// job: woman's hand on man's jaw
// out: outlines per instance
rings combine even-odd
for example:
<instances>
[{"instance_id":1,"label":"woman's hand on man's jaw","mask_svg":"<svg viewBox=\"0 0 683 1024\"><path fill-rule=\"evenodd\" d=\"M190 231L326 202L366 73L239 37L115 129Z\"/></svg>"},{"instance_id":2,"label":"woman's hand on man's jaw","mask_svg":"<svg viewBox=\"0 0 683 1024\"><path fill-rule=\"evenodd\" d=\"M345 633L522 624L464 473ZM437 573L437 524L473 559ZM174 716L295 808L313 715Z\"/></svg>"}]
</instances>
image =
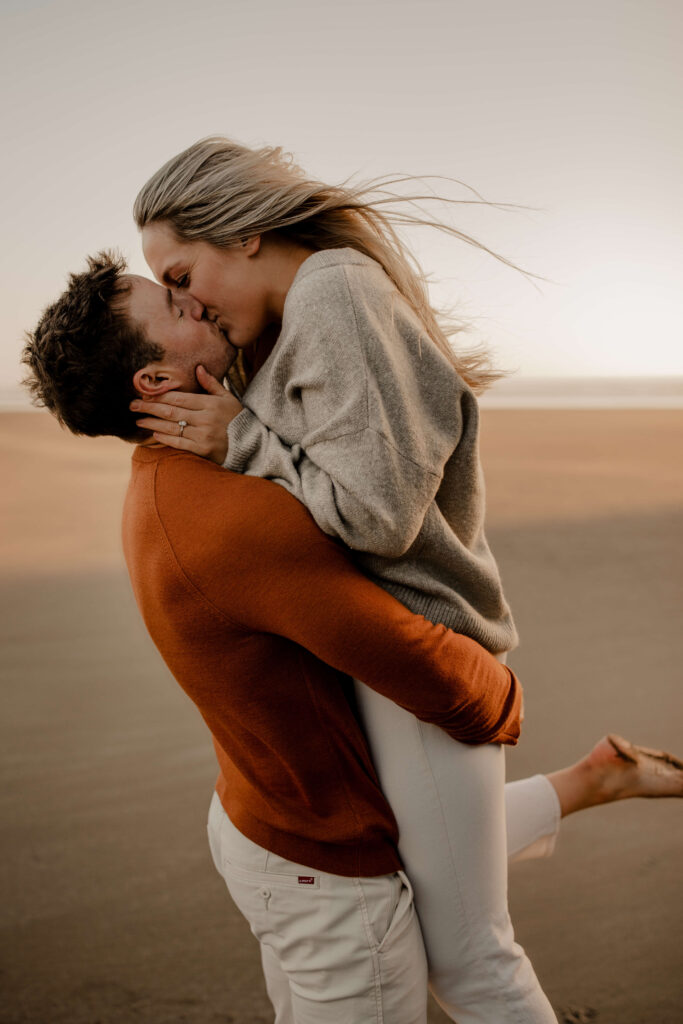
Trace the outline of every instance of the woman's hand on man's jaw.
<instances>
[{"instance_id":1,"label":"woman's hand on man's jaw","mask_svg":"<svg viewBox=\"0 0 683 1024\"><path fill-rule=\"evenodd\" d=\"M170 391L163 395L163 399L155 402L137 400L131 403L131 410L144 414L143 418L135 420L138 426L153 431L154 438L165 445L194 453L222 465L227 455L228 447L227 426L244 409L239 400L201 366L196 370L197 380L206 393L189 393L178 391Z\"/></svg>"}]
</instances>

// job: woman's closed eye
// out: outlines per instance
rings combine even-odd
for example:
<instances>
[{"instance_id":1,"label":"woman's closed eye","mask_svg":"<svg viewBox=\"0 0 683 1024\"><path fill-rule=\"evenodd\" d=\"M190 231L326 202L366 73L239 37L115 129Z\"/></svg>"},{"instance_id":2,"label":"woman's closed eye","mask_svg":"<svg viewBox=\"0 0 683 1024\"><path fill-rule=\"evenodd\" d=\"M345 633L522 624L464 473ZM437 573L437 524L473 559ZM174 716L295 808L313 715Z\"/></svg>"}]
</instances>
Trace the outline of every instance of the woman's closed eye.
<instances>
[{"instance_id":1,"label":"woman's closed eye","mask_svg":"<svg viewBox=\"0 0 683 1024\"><path fill-rule=\"evenodd\" d=\"M176 288L188 288L190 279L188 274L183 274L176 279L174 283Z\"/></svg>"}]
</instances>

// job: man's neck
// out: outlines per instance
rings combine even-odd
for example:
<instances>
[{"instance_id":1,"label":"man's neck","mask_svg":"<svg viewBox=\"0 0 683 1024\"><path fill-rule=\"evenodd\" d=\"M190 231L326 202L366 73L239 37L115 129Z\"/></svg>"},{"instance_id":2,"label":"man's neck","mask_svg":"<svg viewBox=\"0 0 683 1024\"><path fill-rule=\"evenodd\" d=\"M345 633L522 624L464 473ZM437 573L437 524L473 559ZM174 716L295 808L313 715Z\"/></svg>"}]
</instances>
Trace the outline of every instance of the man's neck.
<instances>
[{"instance_id":1,"label":"man's neck","mask_svg":"<svg viewBox=\"0 0 683 1024\"><path fill-rule=\"evenodd\" d=\"M148 439L143 441L136 442L140 447L153 448L161 448L166 446L161 442L156 441L152 436Z\"/></svg>"}]
</instances>

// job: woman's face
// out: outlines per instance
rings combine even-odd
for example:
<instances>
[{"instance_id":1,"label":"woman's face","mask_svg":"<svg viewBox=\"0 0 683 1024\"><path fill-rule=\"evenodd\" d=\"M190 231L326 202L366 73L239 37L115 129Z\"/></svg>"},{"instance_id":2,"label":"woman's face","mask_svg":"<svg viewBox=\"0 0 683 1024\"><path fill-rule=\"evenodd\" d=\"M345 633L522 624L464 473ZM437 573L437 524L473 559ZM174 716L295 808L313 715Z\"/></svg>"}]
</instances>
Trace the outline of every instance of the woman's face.
<instances>
[{"instance_id":1,"label":"woman's face","mask_svg":"<svg viewBox=\"0 0 683 1024\"><path fill-rule=\"evenodd\" d=\"M270 325L278 320L277 312L272 309L268 286L257 259L260 245L259 235L247 240L243 245L225 249L202 241L178 241L167 222L155 222L142 229L142 241L144 256L158 281L179 294L191 296L204 307L206 317L217 324L234 347L242 348L254 343Z\"/></svg>"}]
</instances>

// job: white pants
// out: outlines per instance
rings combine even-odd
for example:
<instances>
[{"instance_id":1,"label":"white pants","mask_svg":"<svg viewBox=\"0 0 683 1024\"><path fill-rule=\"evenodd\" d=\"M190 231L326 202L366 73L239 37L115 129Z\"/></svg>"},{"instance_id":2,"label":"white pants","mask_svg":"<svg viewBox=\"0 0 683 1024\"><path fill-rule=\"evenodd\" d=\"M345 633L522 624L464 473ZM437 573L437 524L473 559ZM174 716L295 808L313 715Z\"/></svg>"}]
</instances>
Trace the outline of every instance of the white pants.
<instances>
[{"instance_id":1,"label":"white pants","mask_svg":"<svg viewBox=\"0 0 683 1024\"><path fill-rule=\"evenodd\" d=\"M507 905L507 847L513 860L551 853L560 820L559 802L553 786L543 775L504 786L504 751L500 745L469 746L458 743L437 727L420 722L414 716L360 683L356 683L356 695L382 788L397 818L400 832L399 851L413 888L428 960L430 989L449 1017L461 1024L556 1024L556 1018L525 953L515 941Z\"/></svg>"},{"instance_id":2,"label":"white pants","mask_svg":"<svg viewBox=\"0 0 683 1024\"><path fill-rule=\"evenodd\" d=\"M425 953L409 881L403 872L370 878L345 877L321 872L276 856L252 842L234 827L214 793L209 814L209 841L216 869L222 874L233 899L259 941L267 992L275 1010L275 1024L427 1024L427 970Z\"/></svg>"}]
</instances>

